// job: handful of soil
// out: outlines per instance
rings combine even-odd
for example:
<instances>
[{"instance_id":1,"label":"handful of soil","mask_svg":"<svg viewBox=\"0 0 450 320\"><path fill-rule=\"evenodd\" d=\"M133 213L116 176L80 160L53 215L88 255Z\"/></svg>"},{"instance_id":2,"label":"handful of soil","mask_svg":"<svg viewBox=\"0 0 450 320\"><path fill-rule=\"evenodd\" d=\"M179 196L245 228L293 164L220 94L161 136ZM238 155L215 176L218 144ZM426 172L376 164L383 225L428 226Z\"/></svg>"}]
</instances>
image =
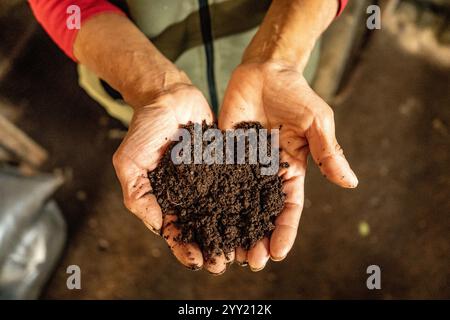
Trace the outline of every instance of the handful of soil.
<instances>
[{"instance_id":1,"label":"handful of soil","mask_svg":"<svg viewBox=\"0 0 450 320\"><path fill-rule=\"evenodd\" d=\"M226 254L240 246L248 250L259 240L270 235L274 227L274 220L284 207L285 195L282 191L282 181L278 175L261 175L262 164L249 164L248 158L249 152L248 136L245 145L246 159L245 164L205 164L183 164L175 164L171 158L172 149L179 142L173 142L166 151L157 168L148 174L155 195L164 215L173 214L177 216L176 224L182 233L175 240L184 243L196 242L202 250L206 260L222 251ZM261 124L253 122L244 122L234 128L244 130L254 128L258 133L262 128ZM183 126L191 133L191 157L194 158L194 124ZM216 124L209 126L203 123L202 128L203 133L210 128L217 128ZM267 141L267 151L271 148L269 131ZM203 141L204 150L210 142ZM237 144L235 138L233 146L235 152ZM225 138L223 142L225 151L226 145ZM286 167L286 162L279 165Z\"/></svg>"}]
</instances>

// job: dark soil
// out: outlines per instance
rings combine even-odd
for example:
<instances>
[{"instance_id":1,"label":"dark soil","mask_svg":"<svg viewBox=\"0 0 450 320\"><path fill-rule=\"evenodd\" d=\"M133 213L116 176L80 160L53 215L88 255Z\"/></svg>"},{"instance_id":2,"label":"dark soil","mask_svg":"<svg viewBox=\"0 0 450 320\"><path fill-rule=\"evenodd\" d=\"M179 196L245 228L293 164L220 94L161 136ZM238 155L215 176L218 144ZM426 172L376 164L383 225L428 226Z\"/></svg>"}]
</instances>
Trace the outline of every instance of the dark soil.
<instances>
[{"instance_id":1,"label":"dark soil","mask_svg":"<svg viewBox=\"0 0 450 320\"><path fill-rule=\"evenodd\" d=\"M270 234L274 228L274 220L283 208L285 195L282 191L282 179L277 175L261 175L262 164L249 164L248 157L248 138L246 144L246 159L245 164L174 164L171 158L171 151L177 142L173 142L166 151L157 168L148 174L152 187L164 214L174 214L178 217L176 223L182 233L176 240L185 243L196 242L203 251L206 259L221 252L228 253L240 246L246 249L251 248L257 241ZM248 122L239 124L236 128L248 129L255 128L258 132L263 127L258 123L252 123ZM186 127L193 137L194 125L189 123ZM217 128L216 125L209 126L203 123L202 128L203 132L209 128ZM191 143L192 160L194 151L192 138ZM207 145L211 142L203 142L203 151ZM268 141L268 150L270 150L270 135ZM287 162L279 165L287 166ZM236 142L234 146L236 152Z\"/></svg>"}]
</instances>

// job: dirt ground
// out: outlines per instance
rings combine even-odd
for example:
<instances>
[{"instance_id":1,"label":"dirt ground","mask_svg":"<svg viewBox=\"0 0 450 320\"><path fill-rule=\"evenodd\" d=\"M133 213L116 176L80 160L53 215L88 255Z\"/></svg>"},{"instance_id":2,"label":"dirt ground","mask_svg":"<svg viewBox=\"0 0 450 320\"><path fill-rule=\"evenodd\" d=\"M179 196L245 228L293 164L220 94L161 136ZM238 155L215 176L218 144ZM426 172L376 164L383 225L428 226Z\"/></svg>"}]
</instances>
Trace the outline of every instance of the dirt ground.
<instances>
[{"instance_id":1,"label":"dirt ground","mask_svg":"<svg viewBox=\"0 0 450 320\"><path fill-rule=\"evenodd\" d=\"M270 262L259 274L233 264L223 276L214 277L204 272L190 272L178 264L162 240L153 234L123 207L120 188L111 163L112 154L119 144L122 125L112 119L78 87L75 64L61 54L41 30L33 38L28 50L18 61L14 70L0 86L0 94L20 107L19 125L50 152L51 160L45 167L50 171L56 168L64 172L68 180L55 197L68 221L69 241L59 265L44 292L43 298L74 299L138 298L147 299L272 299L323 298L450 298L450 208L449 195L450 131L450 69L404 50L394 33L379 31L373 35L348 83L334 104L338 139L359 178L360 184L356 190L342 190L326 181L311 163L307 174L305 207L297 240L289 256L282 262ZM66 286L66 267L72 264L80 265L82 273L82 289L70 291ZM380 265L382 290L369 291L366 286L366 268L373 264Z\"/></svg>"}]
</instances>

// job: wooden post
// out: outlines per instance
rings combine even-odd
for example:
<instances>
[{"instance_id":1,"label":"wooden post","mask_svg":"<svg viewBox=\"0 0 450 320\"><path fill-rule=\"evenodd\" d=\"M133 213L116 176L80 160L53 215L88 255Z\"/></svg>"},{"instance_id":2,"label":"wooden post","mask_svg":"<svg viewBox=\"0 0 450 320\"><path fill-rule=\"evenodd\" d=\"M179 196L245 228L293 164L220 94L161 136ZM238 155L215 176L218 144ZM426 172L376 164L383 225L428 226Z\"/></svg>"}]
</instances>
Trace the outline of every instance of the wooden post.
<instances>
[{"instance_id":1,"label":"wooden post","mask_svg":"<svg viewBox=\"0 0 450 320\"><path fill-rule=\"evenodd\" d=\"M0 114L0 147L4 150L11 153L26 164L34 168L40 167L48 158L48 154L45 149L44 149L35 142L22 131Z\"/></svg>"}]
</instances>

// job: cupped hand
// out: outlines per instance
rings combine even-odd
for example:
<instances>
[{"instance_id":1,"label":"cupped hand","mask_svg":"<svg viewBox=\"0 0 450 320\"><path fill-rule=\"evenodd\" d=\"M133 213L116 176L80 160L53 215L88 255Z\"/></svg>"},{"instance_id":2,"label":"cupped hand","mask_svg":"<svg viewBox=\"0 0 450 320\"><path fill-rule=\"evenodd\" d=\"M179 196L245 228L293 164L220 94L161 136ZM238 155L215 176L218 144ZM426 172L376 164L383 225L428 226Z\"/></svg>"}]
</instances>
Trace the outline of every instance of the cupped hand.
<instances>
[{"instance_id":1,"label":"cupped hand","mask_svg":"<svg viewBox=\"0 0 450 320\"><path fill-rule=\"evenodd\" d=\"M151 192L152 188L148 176L148 172L154 170L171 141L175 137L180 126L192 122L200 123L204 120L208 123L212 123L213 117L210 107L201 92L190 84L177 84L159 95L148 105L136 109L129 127L128 133L113 157L113 163L122 188L125 206L140 219L153 233L162 234L176 257L182 264L192 269L198 269L204 266L209 271L213 273L221 273L225 262L220 259L215 259L215 263L203 261L203 255L197 244L182 244L173 239L180 233L172 222L177 218L173 215L165 215L164 219L159 205L155 197Z\"/></svg>"},{"instance_id":2,"label":"cupped hand","mask_svg":"<svg viewBox=\"0 0 450 320\"><path fill-rule=\"evenodd\" d=\"M259 241L248 252L241 247L236 250L236 262L247 263L253 271L261 270L270 258L276 261L284 259L292 247L295 240L304 200L304 182L307 163L307 157L310 151L313 159L327 179L342 187L355 188L359 182L344 156L343 151L336 139L333 111L310 87L301 73L294 68L277 62L243 63L234 71L227 88L219 118L219 128L228 130L241 121L259 121L265 128L280 129L280 161L289 163L289 167L280 169L279 174L282 178L286 200L284 209L276 219L275 226L270 238L265 238Z\"/></svg>"}]
</instances>

